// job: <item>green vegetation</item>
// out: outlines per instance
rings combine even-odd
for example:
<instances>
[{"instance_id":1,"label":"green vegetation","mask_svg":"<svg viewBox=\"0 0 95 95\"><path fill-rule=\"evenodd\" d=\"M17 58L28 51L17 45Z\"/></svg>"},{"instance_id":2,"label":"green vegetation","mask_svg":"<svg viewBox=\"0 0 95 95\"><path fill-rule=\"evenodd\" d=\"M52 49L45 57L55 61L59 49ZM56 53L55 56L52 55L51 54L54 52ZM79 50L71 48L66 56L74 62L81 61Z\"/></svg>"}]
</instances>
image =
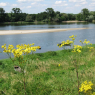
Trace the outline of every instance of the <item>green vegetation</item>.
<instances>
[{"instance_id":1,"label":"green vegetation","mask_svg":"<svg viewBox=\"0 0 95 95\"><path fill-rule=\"evenodd\" d=\"M0 85L1 89L0 90L0 94L7 95L53 95L95 95L94 68L95 64L94 66L95 46L95 44L92 45L92 43L86 39L83 41L80 40L80 41L82 45L85 44L83 47L79 45L74 45L75 37L76 39L77 35L73 35L68 37L73 40L71 41L69 40L63 41L59 44L56 45L64 48L64 50L58 51L51 51L44 53L40 53L34 54L34 53L37 49L41 49L41 47L39 46L34 46L34 43L26 45L27 44L16 45L16 50L13 45L9 45L7 48L5 44L0 47L3 48L3 52L7 54L8 55L10 59L0 60ZM65 49L66 46L70 46L71 49ZM11 55L12 53L14 57L12 59ZM32 55L31 53L32 51Z\"/></svg>"},{"instance_id":2,"label":"green vegetation","mask_svg":"<svg viewBox=\"0 0 95 95\"><path fill-rule=\"evenodd\" d=\"M69 21L76 20L80 21L84 21L93 22L91 21L95 20L95 11L89 11L89 10L85 8L81 10L81 12L77 14L70 13L66 14L68 13L61 13L58 11L55 12L53 8L48 8L43 12L36 14L31 14L23 13L20 8L12 8L12 11L9 13L5 13L5 10L2 8L0 8L0 23L7 22L9 23L7 24L16 24L11 22L27 22L26 23L26 25L28 21L28 23L39 22L46 22L44 23L51 22L56 22ZM20 24L20 23L16 23L19 24ZM21 23L22 24L24 23Z\"/></svg>"},{"instance_id":3,"label":"green vegetation","mask_svg":"<svg viewBox=\"0 0 95 95\"><path fill-rule=\"evenodd\" d=\"M35 22L25 22L25 21L18 21L18 22L3 22L2 24L4 25L10 25L11 23L12 25L26 25L26 24L33 24L34 25L34 24L46 24L46 22L38 21L37 22L35 21ZM1 24L1 23L0 24Z\"/></svg>"},{"instance_id":4,"label":"green vegetation","mask_svg":"<svg viewBox=\"0 0 95 95\"><path fill-rule=\"evenodd\" d=\"M84 45L84 47L81 53L76 56L75 55L72 51L72 49L57 51L51 51L44 53L39 53L27 56L24 56L24 59L27 60L25 64L26 64L25 71L26 69L25 77L26 75L26 95L78 95L77 84L77 77L76 70L74 66L74 63L76 63L76 60L79 65L78 70L79 74L79 78L80 84L86 80L90 81L94 84L93 87L92 91L95 92L95 80L94 82L95 76L94 78L95 72L95 57L95 51L93 48L90 52ZM0 60L0 95L24 95L24 86L22 82L23 78L21 73L14 70L14 65L10 59L3 59L5 60ZM83 91L82 93L81 91L80 95L84 95ZM92 44L93 47L95 47L95 44ZM91 45L86 45L89 46Z\"/></svg>"}]
</instances>

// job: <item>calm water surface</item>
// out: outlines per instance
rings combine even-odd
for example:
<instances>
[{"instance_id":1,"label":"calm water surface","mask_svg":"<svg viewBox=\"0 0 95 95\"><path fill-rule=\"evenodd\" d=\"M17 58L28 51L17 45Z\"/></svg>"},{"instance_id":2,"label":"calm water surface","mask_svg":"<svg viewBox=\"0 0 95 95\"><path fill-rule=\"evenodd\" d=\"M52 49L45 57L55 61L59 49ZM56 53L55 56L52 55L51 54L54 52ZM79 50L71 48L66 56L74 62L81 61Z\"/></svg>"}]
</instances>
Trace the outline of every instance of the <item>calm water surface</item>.
<instances>
[{"instance_id":1,"label":"calm water surface","mask_svg":"<svg viewBox=\"0 0 95 95\"><path fill-rule=\"evenodd\" d=\"M42 49L41 50L37 50L36 53L42 53L47 51L51 51L62 50L62 48L60 48L56 45L59 43L63 41L65 41L71 38L68 37L72 35L77 35L76 40L75 38L75 43L76 45L80 45L82 44L78 41L80 40L84 41L84 39L90 40L89 41L93 44L95 44L95 24L93 23L85 23L87 24L81 23L75 23L73 24L66 24L50 25L46 24L42 25L17 25L19 26L15 25L10 25L0 26L0 30L33 30L38 29L36 30L41 29L52 29L67 28L89 28L91 29L77 30L65 31L57 32L43 33L27 34L10 35L0 35L0 47L5 43L6 43L6 45L12 44L12 45L16 46L18 44L28 44L35 43L35 46L41 46ZM8 58L7 56L1 53L0 54L0 59ZM0 48L0 52L4 50Z\"/></svg>"}]
</instances>

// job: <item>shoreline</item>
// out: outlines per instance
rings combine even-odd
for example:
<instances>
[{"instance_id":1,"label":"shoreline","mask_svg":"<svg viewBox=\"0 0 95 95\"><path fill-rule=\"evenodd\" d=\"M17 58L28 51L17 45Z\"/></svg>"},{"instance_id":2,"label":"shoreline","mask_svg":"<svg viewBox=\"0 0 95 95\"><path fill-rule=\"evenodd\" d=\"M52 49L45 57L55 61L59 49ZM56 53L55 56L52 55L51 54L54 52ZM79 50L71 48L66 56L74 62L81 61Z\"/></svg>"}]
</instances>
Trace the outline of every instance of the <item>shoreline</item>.
<instances>
[{"instance_id":1,"label":"shoreline","mask_svg":"<svg viewBox=\"0 0 95 95\"><path fill-rule=\"evenodd\" d=\"M75 30L88 29L90 28L67 28L65 29L50 29L36 30L0 30L0 35L8 35L21 34L26 34L37 33L41 33L54 32L59 32L64 31Z\"/></svg>"},{"instance_id":2,"label":"shoreline","mask_svg":"<svg viewBox=\"0 0 95 95\"><path fill-rule=\"evenodd\" d=\"M79 21L75 20L77 21L63 21L61 22L72 23L83 22L88 22L86 21Z\"/></svg>"}]
</instances>

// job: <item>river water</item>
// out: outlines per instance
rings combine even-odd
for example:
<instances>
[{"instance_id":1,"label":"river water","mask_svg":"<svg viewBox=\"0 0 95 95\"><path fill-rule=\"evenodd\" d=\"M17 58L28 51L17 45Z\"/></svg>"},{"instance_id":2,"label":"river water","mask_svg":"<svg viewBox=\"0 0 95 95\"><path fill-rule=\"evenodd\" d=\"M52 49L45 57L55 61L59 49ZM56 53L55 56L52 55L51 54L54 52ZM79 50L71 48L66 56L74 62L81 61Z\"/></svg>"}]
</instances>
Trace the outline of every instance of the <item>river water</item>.
<instances>
[{"instance_id":1,"label":"river water","mask_svg":"<svg viewBox=\"0 0 95 95\"><path fill-rule=\"evenodd\" d=\"M41 53L49 51L63 50L61 49L63 48L59 48L57 45L57 44L67 40L71 38L68 37L72 35L77 35L76 39L75 40L75 45L80 45L82 44L78 41L80 40L84 41L84 39L90 40L89 41L93 44L95 44L95 23L73 23L69 24L63 23L65 24L60 23L62 24L51 24L35 25L0 25L0 30L37 30L42 29L40 30L45 29L56 29L73 28L88 28L90 29L76 30L65 31L57 32L41 33L29 34L25 34L9 35L0 35L0 47L5 43L6 43L6 45L12 44L12 45L16 46L18 44L28 44L35 43L35 46L41 46L42 49L41 50L37 50L36 53ZM5 54L0 53L0 59L3 59L8 58ZM0 48L0 52L4 50Z\"/></svg>"}]
</instances>

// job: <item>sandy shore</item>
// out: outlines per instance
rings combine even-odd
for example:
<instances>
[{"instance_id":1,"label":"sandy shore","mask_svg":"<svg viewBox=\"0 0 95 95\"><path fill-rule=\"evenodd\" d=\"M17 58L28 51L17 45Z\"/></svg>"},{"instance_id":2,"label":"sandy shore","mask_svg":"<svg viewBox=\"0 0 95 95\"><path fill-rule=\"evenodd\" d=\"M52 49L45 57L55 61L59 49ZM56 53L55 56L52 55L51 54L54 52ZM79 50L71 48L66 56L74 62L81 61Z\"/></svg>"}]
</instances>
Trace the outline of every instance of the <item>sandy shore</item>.
<instances>
[{"instance_id":1,"label":"sandy shore","mask_svg":"<svg viewBox=\"0 0 95 95\"><path fill-rule=\"evenodd\" d=\"M88 22L86 21L79 21L75 20L77 21L63 21L61 22L71 23L82 22Z\"/></svg>"},{"instance_id":2,"label":"sandy shore","mask_svg":"<svg viewBox=\"0 0 95 95\"><path fill-rule=\"evenodd\" d=\"M75 30L87 29L89 28L70 28L66 29L50 29L36 30L0 30L0 35L9 35L18 34L22 34L35 33L40 33L53 32L58 32L62 31Z\"/></svg>"}]
</instances>

